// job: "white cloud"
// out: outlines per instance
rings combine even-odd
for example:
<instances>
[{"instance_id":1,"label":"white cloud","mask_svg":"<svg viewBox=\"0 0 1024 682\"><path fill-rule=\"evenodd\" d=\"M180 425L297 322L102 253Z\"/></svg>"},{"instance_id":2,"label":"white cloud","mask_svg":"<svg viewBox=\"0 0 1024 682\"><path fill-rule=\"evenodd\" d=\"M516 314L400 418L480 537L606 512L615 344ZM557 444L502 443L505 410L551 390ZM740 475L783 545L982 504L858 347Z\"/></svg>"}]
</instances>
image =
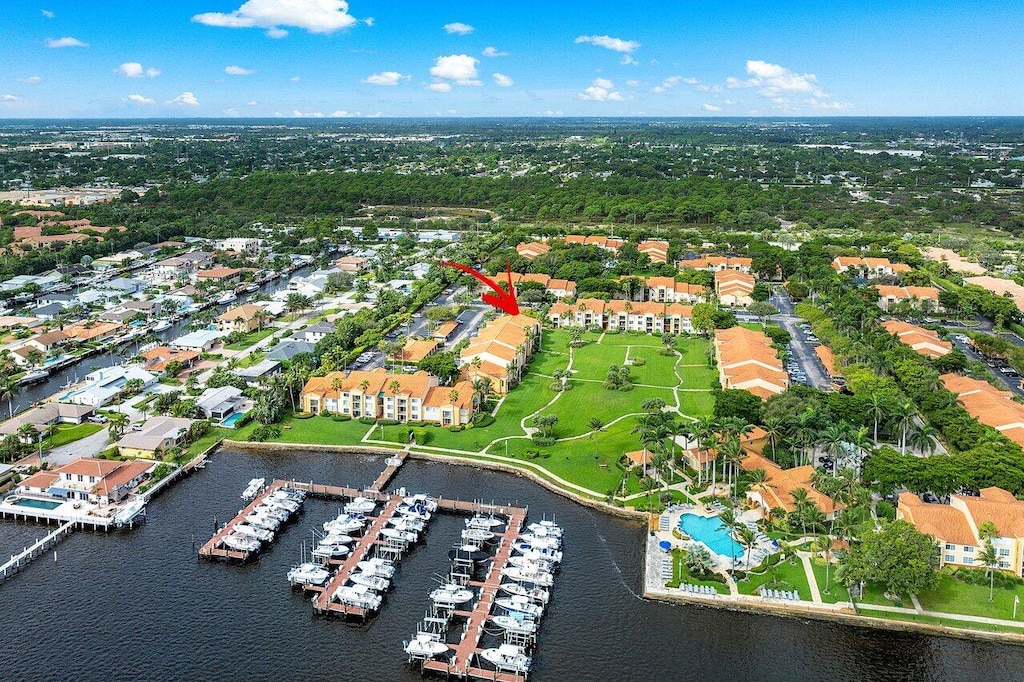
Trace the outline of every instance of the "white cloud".
<instances>
[{"instance_id":1,"label":"white cloud","mask_svg":"<svg viewBox=\"0 0 1024 682\"><path fill-rule=\"evenodd\" d=\"M514 80L510 76L497 72L492 74L495 84L501 87L510 87L514 86Z\"/></svg>"},{"instance_id":2,"label":"white cloud","mask_svg":"<svg viewBox=\"0 0 1024 682\"><path fill-rule=\"evenodd\" d=\"M265 31L265 35L270 38L275 39L281 39L287 37L290 33L286 30L278 27L273 27Z\"/></svg>"},{"instance_id":3,"label":"white cloud","mask_svg":"<svg viewBox=\"0 0 1024 682\"><path fill-rule=\"evenodd\" d=\"M452 86L446 82L436 82L427 86L428 89L434 92L445 93L452 91Z\"/></svg>"},{"instance_id":4,"label":"white cloud","mask_svg":"<svg viewBox=\"0 0 1024 682\"><path fill-rule=\"evenodd\" d=\"M271 37L283 37L287 34L281 27L286 26L304 29L311 33L331 33L338 30L348 28L357 23L357 19L348 13L349 7L345 0L247 0L237 9L229 13L211 12L197 14L192 17L192 21L211 26L235 28L259 28L268 29L267 34Z\"/></svg>"},{"instance_id":5,"label":"white cloud","mask_svg":"<svg viewBox=\"0 0 1024 682\"><path fill-rule=\"evenodd\" d=\"M321 112L303 112L296 109L292 111L292 117L303 118L323 118L324 114Z\"/></svg>"},{"instance_id":6,"label":"white cloud","mask_svg":"<svg viewBox=\"0 0 1024 682\"><path fill-rule=\"evenodd\" d=\"M709 112L713 113L722 111L721 107L711 104L707 103L703 103L702 106L703 110Z\"/></svg>"},{"instance_id":7,"label":"white cloud","mask_svg":"<svg viewBox=\"0 0 1024 682\"><path fill-rule=\"evenodd\" d=\"M151 99L139 94L130 94L125 100L129 102L135 104L146 105L153 104L155 100Z\"/></svg>"},{"instance_id":8,"label":"white cloud","mask_svg":"<svg viewBox=\"0 0 1024 682\"><path fill-rule=\"evenodd\" d=\"M636 79L626 80L626 85L629 87L638 87L642 85L643 83L639 80Z\"/></svg>"},{"instance_id":9,"label":"white cloud","mask_svg":"<svg viewBox=\"0 0 1024 682\"><path fill-rule=\"evenodd\" d=\"M297 75L292 77L289 80L294 83L298 82L301 80L300 76Z\"/></svg>"},{"instance_id":10,"label":"white cloud","mask_svg":"<svg viewBox=\"0 0 1024 682\"><path fill-rule=\"evenodd\" d=\"M247 102L247 106L251 107L255 107L258 106L258 102L254 100L252 101Z\"/></svg>"},{"instance_id":11,"label":"white cloud","mask_svg":"<svg viewBox=\"0 0 1024 682\"><path fill-rule=\"evenodd\" d=\"M44 9L43 10L42 8L41 13L44 17L49 18L51 19L55 17L55 13L52 11Z\"/></svg>"},{"instance_id":12,"label":"white cloud","mask_svg":"<svg viewBox=\"0 0 1024 682\"><path fill-rule=\"evenodd\" d=\"M620 61L621 64L626 65L638 65L638 63L630 54L625 54Z\"/></svg>"},{"instance_id":13,"label":"white cloud","mask_svg":"<svg viewBox=\"0 0 1024 682\"><path fill-rule=\"evenodd\" d=\"M652 91L656 93L662 93L675 87L683 80L678 76L673 76L663 80L661 84L653 88Z\"/></svg>"},{"instance_id":14,"label":"white cloud","mask_svg":"<svg viewBox=\"0 0 1024 682\"><path fill-rule=\"evenodd\" d=\"M223 109L222 113L228 116L232 116L233 117L238 115L238 110L234 108Z\"/></svg>"},{"instance_id":15,"label":"white cloud","mask_svg":"<svg viewBox=\"0 0 1024 682\"><path fill-rule=\"evenodd\" d=\"M576 38L574 42L578 44L590 44L618 52L630 53L639 48L641 44L635 41L625 40L605 35L581 35Z\"/></svg>"},{"instance_id":16,"label":"white cloud","mask_svg":"<svg viewBox=\"0 0 1024 682\"><path fill-rule=\"evenodd\" d=\"M38 76L32 76L28 77L15 79L20 83L29 84L36 84L40 83L43 79Z\"/></svg>"},{"instance_id":17,"label":"white cloud","mask_svg":"<svg viewBox=\"0 0 1024 682\"><path fill-rule=\"evenodd\" d=\"M363 83L381 86L397 86L404 77L400 72L394 71L383 71L371 75L362 80Z\"/></svg>"},{"instance_id":18,"label":"white cloud","mask_svg":"<svg viewBox=\"0 0 1024 682\"><path fill-rule=\"evenodd\" d=\"M614 90L614 85L610 80L602 78L598 78L593 81L591 86L585 88L583 92L578 95L578 99L589 101L622 101L628 99L619 92Z\"/></svg>"},{"instance_id":19,"label":"white cloud","mask_svg":"<svg viewBox=\"0 0 1024 682\"><path fill-rule=\"evenodd\" d=\"M5 103L12 103L16 102L21 101L21 97L11 94L4 94L0 96L0 102Z\"/></svg>"},{"instance_id":20,"label":"white cloud","mask_svg":"<svg viewBox=\"0 0 1024 682\"><path fill-rule=\"evenodd\" d=\"M45 41L45 47L53 49L71 47L88 47L88 44L73 37L64 37L57 39L50 38Z\"/></svg>"},{"instance_id":21,"label":"white cloud","mask_svg":"<svg viewBox=\"0 0 1024 682\"><path fill-rule=\"evenodd\" d=\"M700 83L699 79L692 77L685 77L687 78L682 78L682 82L691 85L699 85Z\"/></svg>"},{"instance_id":22,"label":"white cloud","mask_svg":"<svg viewBox=\"0 0 1024 682\"><path fill-rule=\"evenodd\" d=\"M508 52L500 51L494 46L486 46L482 52L483 56L491 58L507 57L509 54Z\"/></svg>"},{"instance_id":23,"label":"white cloud","mask_svg":"<svg viewBox=\"0 0 1024 682\"><path fill-rule=\"evenodd\" d=\"M138 78L144 76L152 78L160 75L161 71L152 67L145 69L139 62L124 62L114 72L130 78Z\"/></svg>"},{"instance_id":24,"label":"white cloud","mask_svg":"<svg viewBox=\"0 0 1024 682\"><path fill-rule=\"evenodd\" d=\"M330 117L338 118L342 118L350 116L349 112L345 110L336 110L330 114Z\"/></svg>"},{"instance_id":25,"label":"white cloud","mask_svg":"<svg viewBox=\"0 0 1024 682\"><path fill-rule=\"evenodd\" d=\"M255 74L256 70L252 69L248 69L235 65L230 65L224 68L224 73L229 75L240 76L246 76Z\"/></svg>"},{"instance_id":26,"label":"white cloud","mask_svg":"<svg viewBox=\"0 0 1024 682\"><path fill-rule=\"evenodd\" d=\"M451 34L466 35L475 31L474 27L468 24L461 22L453 22L444 25L443 27L446 33Z\"/></svg>"},{"instance_id":27,"label":"white cloud","mask_svg":"<svg viewBox=\"0 0 1024 682\"><path fill-rule=\"evenodd\" d=\"M817 77L813 74L799 74L785 67L760 60L747 60L746 65L746 71L749 77L744 80L733 77L726 78L726 86L730 88L756 88L759 95L766 98L773 99L789 94L800 93L820 97L827 96L817 83Z\"/></svg>"},{"instance_id":28,"label":"white cloud","mask_svg":"<svg viewBox=\"0 0 1024 682\"><path fill-rule=\"evenodd\" d=\"M430 74L436 79L452 81L459 85L470 86L478 86L482 84L477 78L477 59L465 54L437 57L435 64L430 70Z\"/></svg>"},{"instance_id":29,"label":"white cloud","mask_svg":"<svg viewBox=\"0 0 1024 682\"><path fill-rule=\"evenodd\" d=\"M373 17L366 17L363 21L363 22L366 26L371 27L375 25L375 18Z\"/></svg>"},{"instance_id":30,"label":"white cloud","mask_svg":"<svg viewBox=\"0 0 1024 682\"><path fill-rule=\"evenodd\" d=\"M189 91L186 91L169 101L168 103L192 107L196 107L200 105L199 101L193 93Z\"/></svg>"}]
</instances>

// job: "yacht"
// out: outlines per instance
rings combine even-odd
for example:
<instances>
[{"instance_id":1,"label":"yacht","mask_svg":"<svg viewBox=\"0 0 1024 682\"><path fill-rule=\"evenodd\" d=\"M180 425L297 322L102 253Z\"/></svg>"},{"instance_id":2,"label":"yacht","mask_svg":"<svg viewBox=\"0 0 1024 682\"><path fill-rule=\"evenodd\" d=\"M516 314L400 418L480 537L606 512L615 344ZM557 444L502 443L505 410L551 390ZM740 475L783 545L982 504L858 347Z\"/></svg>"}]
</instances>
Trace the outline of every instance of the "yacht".
<instances>
[{"instance_id":1,"label":"yacht","mask_svg":"<svg viewBox=\"0 0 1024 682\"><path fill-rule=\"evenodd\" d=\"M273 506L278 506L292 513L298 512L302 506L302 502L298 501L292 497L280 491L275 491L264 499L264 502Z\"/></svg>"},{"instance_id":2,"label":"yacht","mask_svg":"<svg viewBox=\"0 0 1024 682\"><path fill-rule=\"evenodd\" d=\"M330 521L324 522L323 529L329 533L349 533L360 530L366 525L366 519L361 516L355 516L344 514L335 519Z\"/></svg>"},{"instance_id":3,"label":"yacht","mask_svg":"<svg viewBox=\"0 0 1024 682\"><path fill-rule=\"evenodd\" d=\"M274 532L264 528L259 528L250 524L241 523L234 527L234 533L255 538L260 541L265 542L269 542L273 540Z\"/></svg>"},{"instance_id":4,"label":"yacht","mask_svg":"<svg viewBox=\"0 0 1024 682\"><path fill-rule=\"evenodd\" d=\"M344 511L349 514L370 514L376 509L376 502L368 498L360 497L356 497L350 502L344 505Z\"/></svg>"},{"instance_id":5,"label":"yacht","mask_svg":"<svg viewBox=\"0 0 1024 682\"><path fill-rule=\"evenodd\" d=\"M403 643L405 652L412 658L429 659L448 651L448 645L438 640L436 635L424 632L418 632L414 639Z\"/></svg>"},{"instance_id":6,"label":"yacht","mask_svg":"<svg viewBox=\"0 0 1024 682\"><path fill-rule=\"evenodd\" d=\"M289 519L291 515L288 511L268 504L260 504L253 508L253 512L276 519L281 523L283 523Z\"/></svg>"},{"instance_id":7,"label":"yacht","mask_svg":"<svg viewBox=\"0 0 1024 682\"><path fill-rule=\"evenodd\" d=\"M380 531L381 536L393 540L409 543L415 543L418 538L418 534L410 531L401 531L387 526Z\"/></svg>"},{"instance_id":8,"label":"yacht","mask_svg":"<svg viewBox=\"0 0 1024 682\"><path fill-rule=\"evenodd\" d=\"M416 505L411 507L403 506L399 506L396 511L400 515L404 517L419 519L425 522L429 521L431 517L431 513L423 505Z\"/></svg>"},{"instance_id":9,"label":"yacht","mask_svg":"<svg viewBox=\"0 0 1024 682\"><path fill-rule=\"evenodd\" d=\"M299 586L306 588L313 586L320 587L326 584L330 577L330 573L318 564L310 562L305 562L288 570L287 577L290 585L294 587Z\"/></svg>"},{"instance_id":10,"label":"yacht","mask_svg":"<svg viewBox=\"0 0 1024 682\"><path fill-rule=\"evenodd\" d=\"M430 593L431 600L438 606L443 607L452 608L472 600L475 596L472 591L457 584L451 583L444 584Z\"/></svg>"},{"instance_id":11,"label":"yacht","mask_svg":"<svg viewBox=\"0 0 1024 682\"><path fill-rule=\"evenodd\" d=\"M495 599L494 603L501 608L509 612L521 613L536 618L542 617L544 606L536 603L528 598L517 595L513 595L509 597Z\"/></svg>"},{"instance_id":12,"label":"yacht","mask_svg":"<svg viewBox=\"0 0 1024 682\"><path fill-rule=\"evenodd\" d=\"M156 332L161 332L166 330L170 328L172 324L169 320L163 319L159 319L153 326L151 331Z\"/></svg>"},{"instance_id":13,"label":"yacht","mask_svg":"<svg viewBox=\"0 0 1024 682\"><path fill-rule=\"evenodd\" d=\"M494 539L495 536L493 532L478 528L468 528L461 533L461 535L463 540L474 542L488 542Z\"/></svg>"},{"instance_id":14,"label":"yacht","mask_svg":"<svg viewBox=\"0 0 1024 682\"><path fill-rule=\"evenodd\" d=\"M424 494L416 494L409 496L405 496L402 501L405 506L412 507L421 506L429 512L435 512L438 507L436 500Z\"/></svg>"},{"instance_id":15,"label":"yacht","mask_svg":"<svg viewBox=\"0 0 1024 682\"><path fill-rule=\"evenodd\" d=\"M339 601L345 604L362 608L368 610L377 610L380 606L382 602L382 597L367 587L362 585L353 585L351 586L342 586L335 592L334 597Z\"/></svg>"},{"instance_id":16,"label":"yacht","mask_svg":"<svg viewBox=\"0 0 1024 682\"><path fill-rule=\"evenodd\" d=\"M492 516L487 516L478 514L466 521L466 526L469 528L489 529L504 525L505 522Z\"/></svg>"},{"instance_id":17,"label":"yacht","mask_svg":"<svg viewBox=\"0 0 1024 682\"><path fill-rule=\"evenodd\" d=\"M350 575L351 582L357 585L363 585L377 592L382 592L388 589L390 582L387 578L375 576L360 572L355 572Z\"/></svg>"},{"instance_id":18,"label":"yacht","mask_svg":"<svg viewBox=\"0 0 1024 682\"><path fill-rule=\"evenodd\" d=\"M513 566L506 566L502 571L502 575L514 581L521 582L527 582L542 587L550 587L553 583L553 576L549 573L529 570Z\"/></svg>"},{"instance_id":19,"label":"yacht","mask_svg":"<svg viewBox=\"0 0 1024 682\"><path fill-rule=\"evenodd\" d=\"M548 536L561 538L563 535L563 530L551 521L544 520L536 523L532 523L527 526L527 530L535 535L542 536Z\"/></svg>"},{"instance_id":20,"label":"yacht","mask_svg":"<svg viewBox=\"0 0 1024 682\"><path fill-rule=\"evenodd\" d=\"M219 296L216 300L217 305L222 305L231 303L237 300L237 295L232 291L226 291Z\"/></svg>"},{"instance_id":21,"label":"yacht","mask_svg":"<svg viewBox=\"0 0 1024 682\"><path fill-rule=\"evenodd\" d=\"M499 589L507 594L525 597L542 604L548 603L551 594L546 589L539 587L529 588L519 583L511 582L513 583L501 583Z\"/></svg>"},{"instance_id":22,"label":"yacht","mask_svg":"<svg viewBox=\"0 0 1024 682\"><path fill-rule=\"evenodd\" d=\"M348 545L341 543L327 543L321 542L312 552L313 557L324 561L342 559L350 553L351 549Z\"/></svg>"},{"instance_id":23,"label":"yacht","mask_svg":"<svg viewBox=\"0 0 1024 682\"><path fill-rule=\"evenodd\" d=\"M554 571L554 565L546 561L528 558L520 555L508 557L508 564L512 566L521 568L527 570L539 572L550 573Z\"/></svg>"},{"instance_id":24,"label":"yacht","mask_svg":"<svg viewBox=\"0 0 1024 682\"><path fill-rule=\"evenodd\" d=\"M252 478L240 497L245 500L251 500L255 498L264 487L266 482L266 478Z\"/></svg>"},{"instance_id":25,"label":"yacht","mask_svg":"<svg viewBox=\"0 0 1024 682\"><path fill-rule=\"evenodd\" d=\"M537 622L532 618L518 614L514 615L491 616L489 620L499 627L509 632L517 634L531 634L537 631Z\"/></svg>"},{"instance_id":26,"label":"yacht","mask_svg":"<svg viewBox=\"0 0 1024 682\"><path fill-rule=\"evenodd\" d=\"M277 518L256 512L252 512L245 517L245 522L257 528L263 528L272 531L277 531L282 523Z\"/></svg>"},{"instance_id":27,"label":"yacht","mask_svg":"<svg viewBox=\"0 0 1024 682\"><path fill-rule=\"evenodd\" d=\"M531 545L536 549L549 549L556 550L561 548L561 539L550 536L538 536L531 533L524 533L519 536L519 541L527 543Z\"/></svg>"},{"instance_id":28,"label":"yacht","mask_svg":"<svg viewBox=\"0 0 1024 682\"><path fill-rule=\"evenodd\" d=\"M400 517L389 520L388 525L398 530L403 531L422 532L425 527L425 523L419 519Z\"/></svg>"},{"instance_id":29,"label":"yacht","mask_svg":"<svg viewBox=\"0 0 1024 682\"><path fill-rule=\"evenodd\" d=\"M330 532L321 541L322 543L335 544L348 544L356 542L356 538L347 534Z\"/></svg>"},{"instance_id":30,"label":"yacht","mask_svg":"<svg viewBox=\"0 0 1024 682\"><path fill-rule=\"evenodd\" d=\"M522 647L508 644L503 644L496 648L490 648L482 650L479 655L492 664L499 670L505 670L524 673L529 671L532 663L531 657L527 655Z\"/></svg>"},{"instance_id":31,"label":"yacht","mask_svg":"<svg viewBox=\"0 0 1024 682\"><path fill-rule=\"evenodd\" d=\"M261 545L260 541L255 538L243 535L235 534L228 534L223 539L223 544L230 549L248 553L258 551Z\"/></svg>"},{"instance_id":32,"label":"yacht","mask_svg":"<svg viewBox=\"0 0 1024 682\"><path fill-rule=\"evenodd\" d=\"M538 547L522 541L519 541L513 544L513 550L529 557L535 557L543 560L555 562L561 562L563 554L560 550L544 547Z\"/></svg>"},{"instance_id":33,"label":"yacht","mask_svg":"<svg viewBox=\"0 0 1024 682\"><path fill-rule=\"evenodd\" d=\"M356 568L364 573L380 577L391 578L395 575L395 567L392 562L379 558L372 558L357 563Z\"/></svg>"}]
</instances>

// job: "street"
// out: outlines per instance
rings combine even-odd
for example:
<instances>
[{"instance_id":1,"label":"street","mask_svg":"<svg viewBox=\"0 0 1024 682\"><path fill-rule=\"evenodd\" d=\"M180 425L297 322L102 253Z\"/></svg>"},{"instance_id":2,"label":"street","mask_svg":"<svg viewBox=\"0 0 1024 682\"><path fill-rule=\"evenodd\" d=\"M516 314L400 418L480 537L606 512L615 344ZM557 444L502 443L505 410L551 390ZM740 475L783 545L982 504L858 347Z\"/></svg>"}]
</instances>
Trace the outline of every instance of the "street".
<instances>
[{"instance_id":1,"label":"street","mask_svg":"<svg viewBox=\"0 0 1024 682\"><path fill-rule=\"evenodd\" d=\"M796 325L804 321L795 315L793 302L782 287L774 287L770 301L781 312L770 319L780 324L791 335L792 339L788 347L791 359L795 360L806 377L806 383L816 388L830 390L832 383L822 364L814 350L816 344L809 342L806 338L803 330Z\"/></svg>"}]
</instances>

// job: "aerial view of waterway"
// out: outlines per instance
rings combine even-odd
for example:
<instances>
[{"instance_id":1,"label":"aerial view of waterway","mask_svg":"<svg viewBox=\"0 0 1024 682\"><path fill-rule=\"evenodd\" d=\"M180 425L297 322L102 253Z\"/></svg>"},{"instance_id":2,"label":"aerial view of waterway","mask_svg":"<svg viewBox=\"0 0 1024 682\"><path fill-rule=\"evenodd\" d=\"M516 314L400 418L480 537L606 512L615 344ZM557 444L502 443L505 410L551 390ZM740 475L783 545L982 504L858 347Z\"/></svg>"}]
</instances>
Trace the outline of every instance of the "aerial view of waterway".
<instances>
[{"instance_id":1,"label":"aerial view of waterway","mask_svg":"<svg viewBox=\"0 0 1024 682\"><path fill-rule=\"evenodd\" d=\"M449 568L448 550L458 539L463 519L441 513L431 524L425 541L404 558L381 613L361 627L334 618L314 616L310 602L289 589L285 575L311 537L311 529L337 514L337 503L309 499L305 510L255 562L242 566L197 560L197 548L242 506L239 494L254 475L363 487L384 468L383 457L302 452L248 453L222 449L205 469L178 483L150 504L147 523L133 531L102 534L77 532L57 546L57 561L47 554L0 587L0 670L8 680L418 680L419 670L408 665L401 647L423 616L436 578ZM636 524L583 508L528 481L496 472L409 460L389 485L449 497L528 505L531 520L553 515L566 531L565 558L542 626L531 679L540 681L613 680L732 680L1021 679L1024 675L1024 647L646 601L639 596L643 566L640 550L644 530ZM41 527L7 522L0 524L0 557L41 535Z\"/></svg>"}]
</instances>

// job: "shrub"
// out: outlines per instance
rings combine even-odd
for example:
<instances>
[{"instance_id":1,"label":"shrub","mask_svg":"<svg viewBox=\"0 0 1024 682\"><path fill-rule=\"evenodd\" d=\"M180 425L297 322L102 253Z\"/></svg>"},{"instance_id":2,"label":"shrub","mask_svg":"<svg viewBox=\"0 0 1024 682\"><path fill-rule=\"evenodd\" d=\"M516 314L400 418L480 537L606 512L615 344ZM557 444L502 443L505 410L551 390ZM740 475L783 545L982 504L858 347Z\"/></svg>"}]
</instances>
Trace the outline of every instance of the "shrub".
<instances>
[{"instance_id":1,"label":"shrub","mask_svg":"<svg viewBox=\"0 0 1024 682\"><path fill-rule=\"evenodd\" d=\"M532 441L535 445L542 446L547 446L554 445L556 441L556 438L552 436L545 436L537 434L532 437Z\"/></svg>"},{"instance_id":2,"label":"shrub","mask_svg":"<svg viewBox=\"0 0 1024 682\"><path fill-rule=\"evenodd\" d=\"M374 419L368 418L363 417L363 418L358 419L359 423L366 425L373 425L376 423Z\"/></svg>"},{"instance_id":3,"label":"shrub","mask_svg":"<svg viewBox=\"0 0 1024 682\"><path fill-rule=\"evenodd\" d=\"M454 425L450 427L449 426L449 431L455 433L461 432L463 429L463 427L459 425Z\"/></svg>"},{"instance_id":4,"label":"shrub","mask_svg":"<svg viewBox=\"0 0 1024 682\"><path fill-rule=\"evenodd\" d=\"M379 424L385 426L395 426L399 424L400 422L396 420L381 420L380 419Z\"/></svg>"},{"instance_id":5,"label":"shrub","mask_svg":"<svg viewBox=\"0 0 1024 682\"><path fill-rule=\"evenodd\" d=\"M876 503L876 512L878 517L893 521L896 517L896 507L891 503L883 500Z\"/></svg>"},{"instance_id":6,"label":"shrub","mask_svg":"<svg viewBox=\"0 0 1024 682\"><path fill-rule=\"evenodd\" d=\"M529 449L524 452L524 457L527 459L535 459L540 456L540 451Z\"/></svg>"},{"instance_id":7,"label":"shrub","mask_svg":"<svg viewBox=\"0 0 1024 682\"><path fill-rule=\"evenodd\" d=\"M275 424L269 425L262 425L256 428L249 437L249 442L264 442L279 437L281 433L281 430L279 426Z\"/></svg>"},{"instance_id":8,"label":"shrub","mask_svg":"<svg viewBox=\"0 0 1024 682\"><path fill-rule=\"evenodd\" d=\"M351 416L347 415L332 415L332 421L339 422L344 422L351 421Z\"/></svg>"},{"instance_id":9,"label":"shrub","mask_svg":"<svg viewBox=\"0 0 1024 682\"><path fill-rule=\"evenodd\" d=\"M293 414L293 418L298 419L308 419L314 416L314 414L309 412L297 412Z\"/></svg>"},{"instance_id":10,"label":"shrub","mask_svg":"<svg viewBox=\"0 0 1024 682\"><path fill-rule=\"evenodd\" d=\"M478 413L475 418L474 421L475 426L481 428L487 427L491 425L495 422L495 418L491 415L486 413Z\"/></svg>"},{"instance_id":11,"label":"shrub","mask_svg":"<svg viewBox=\"0 0 1024 682\"><path fill-rule=\"evenodd\" d=\"M646 360L641 357L635 357L630 360L630 365L634 367L640 367L646 365Z\"/></svg>"},{"instance_id":12,"label":"shrub","mask_svg":"<svg viewBox=\"0 0 1024 682\"><path fill-rule=\"evenodd\" d=\"M414 440L417 445L426 445L430 440L432 435L425 427L416 427L409 429L410 436L409 440Z\"/></svg>"}]
</instances>

